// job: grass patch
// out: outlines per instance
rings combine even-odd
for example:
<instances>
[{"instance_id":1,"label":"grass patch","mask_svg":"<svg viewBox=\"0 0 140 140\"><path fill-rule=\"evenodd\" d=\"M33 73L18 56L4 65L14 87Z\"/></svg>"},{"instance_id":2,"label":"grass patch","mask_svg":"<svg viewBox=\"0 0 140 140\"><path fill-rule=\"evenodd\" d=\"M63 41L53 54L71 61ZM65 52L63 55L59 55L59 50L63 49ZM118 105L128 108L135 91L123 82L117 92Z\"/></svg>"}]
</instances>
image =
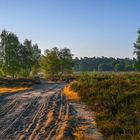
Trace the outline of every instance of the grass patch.
<instances>
[{"instance_id":1,"label":"grass patch","mask_svg":"<svg viewBox=\"0 0 140 140\"><path fill-rule=\"evenodd\" d=\"M74 84L72 83L67 85L64 87L64 93L68 100L73 101L79 101L80 98L78 94L71 89L71 84Z\"/></svg>"},{"instance_id":2,"label":"grass patch","mask_svg":"<svg viewBox=\"0 0 140 140\"><path fill-rule=\"evenodd\" d=\"M121 140L121 139L125 140L134 139L140 139L140 74L138 73L122 73L105 74L99 73L101 74L93 73L94 74L83 73L78 80L78 81L71 84L71 88L74 92L78 92L79 95L81 99L82 100L94 110L97 114L96 119L97 125L103 135L104 135L105 139L117 140Z\"/></svg>"},{"instance_id":3,"label":"grass patch","mask_svg":"<svg viewBox=\"0 0 140 140\"><path fill-rule=\"evenodd\" d=\"M21 87L17 88L19 87L14 88L10 88L2 87L0 89L0 95L2 95L8 93L13 93L26 90L29 90L30 88Z\"/></svg>"},{"instance_id":4,"label":"grass patch","mask_svg":"<svg viewBox=\"0 0 140 140\"><path fill-rule=\"evenodd\" d=\"M35 78L26 79L24 78L13 79L11 78L0 78L0 95L3 95L9 93L15 93L21 91L30 90L34 84L38 84L40 83L39 79Z\"/></svg>"}]
</instances>

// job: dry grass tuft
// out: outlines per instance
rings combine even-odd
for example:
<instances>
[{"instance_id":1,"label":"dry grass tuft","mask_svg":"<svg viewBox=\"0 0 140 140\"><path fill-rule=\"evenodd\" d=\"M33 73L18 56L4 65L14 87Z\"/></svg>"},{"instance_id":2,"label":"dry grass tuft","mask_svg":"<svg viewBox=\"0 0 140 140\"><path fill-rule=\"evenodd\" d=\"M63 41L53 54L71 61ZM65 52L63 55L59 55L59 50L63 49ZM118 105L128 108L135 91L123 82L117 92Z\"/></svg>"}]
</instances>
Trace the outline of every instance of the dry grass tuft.
<instances>
[{"instance_id":1,"label":"dry grass tuft","mask_svg":"<svg viewBox=\"0 0 140 140\"><path fill-rule=\"evenodd\" d=\"M74 92L71 88L71 84L68 84L68 85L64 87L64 93L66 96L68 100L73 101L79 101L80 98L77 92Z\"/></svg>"},{"instance_id":2,"label":"dry grass tuft","mask_svg":"<svg viewBox=\"0 0 140 140\"><path fill-rule=\"evenodd\" d=\"M26 87L22 88L24 87L19 87L11 88L1 87L0 90L0 95L7 93L14 93L20 91L29 90L31 88L24 88Z\"/></svg>"}]
</instances>

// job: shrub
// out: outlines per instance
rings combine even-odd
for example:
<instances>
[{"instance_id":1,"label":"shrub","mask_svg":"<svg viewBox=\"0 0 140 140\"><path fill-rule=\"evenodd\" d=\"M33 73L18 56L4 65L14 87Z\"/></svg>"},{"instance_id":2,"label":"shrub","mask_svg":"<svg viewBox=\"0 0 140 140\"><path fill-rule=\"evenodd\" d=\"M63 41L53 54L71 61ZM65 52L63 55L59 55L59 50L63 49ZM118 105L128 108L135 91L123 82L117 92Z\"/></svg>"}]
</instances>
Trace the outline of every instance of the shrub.
<instances>
[{"instance_id":1,"label":"shrub","mask_svg":"<svg viewBox=\"0 0 140 140\"><path fill-rule=\"evenodd\" d=\"M78 92L81 99L91 107L98 114L96 118L97 124L103 134L104 134L105 138L112 139L131 139L136 138L139 136L140 128L140 74L138 73L124 73L102 74L104 73L96 74L91 74L85 73L80 76L79 80L71 85L71 87L73 90Z\"/></svg>"}]
</instances>

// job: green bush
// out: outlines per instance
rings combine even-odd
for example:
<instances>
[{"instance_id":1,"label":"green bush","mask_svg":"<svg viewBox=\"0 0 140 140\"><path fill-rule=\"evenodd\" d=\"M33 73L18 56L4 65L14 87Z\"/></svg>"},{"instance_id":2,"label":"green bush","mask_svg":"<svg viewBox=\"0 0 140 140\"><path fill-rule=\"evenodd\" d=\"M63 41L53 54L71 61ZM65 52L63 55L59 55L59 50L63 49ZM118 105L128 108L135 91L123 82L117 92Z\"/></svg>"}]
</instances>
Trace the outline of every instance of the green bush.
<instances>
[{"instance_id":1,"label":"green bush","mask_svg":"<svg viewBox=\"0 0 140 140\"><path fill-rule=\"evenodd\" d=\"M84 102L91 106L92 109L98 113L96 114L98 114L96 118L97 124L101 131L104 135L105 138L110 139L119 139L135 139L139 138L140 139L140 89L140 74L138 73L124 73L102 74L104 73L96 74L98 73L91 74L85 73L80 76L79 80L71 85L71 88L75 91L79 93L79 95Z\"/></svg>"}]
</instances>

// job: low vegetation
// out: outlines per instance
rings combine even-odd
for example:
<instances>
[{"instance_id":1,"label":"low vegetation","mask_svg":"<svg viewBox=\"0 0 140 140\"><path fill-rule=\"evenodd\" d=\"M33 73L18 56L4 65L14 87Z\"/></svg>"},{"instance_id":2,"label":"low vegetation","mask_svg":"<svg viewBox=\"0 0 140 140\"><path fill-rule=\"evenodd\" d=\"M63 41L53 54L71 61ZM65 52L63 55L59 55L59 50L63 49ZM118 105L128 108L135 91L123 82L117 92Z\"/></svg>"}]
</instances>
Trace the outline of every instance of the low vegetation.
<instances>
[{"instance_id":1,"label":"low vegetation","mask_svg":"<svg viewBox=\"0 0 140 140\"><path fill-rule=\"evenodd\" d=\"M64 93L68 100L73 101L77 101L75 102L79 101L80 98L78 94L76 93L78 92L74 92L71 88L71 84L75 83L73 81L72 83L67 85L67 86L64 87Z\"/></svg>"},{"instance_id":2,"label":"low vegetation","mask_svg":"<svg viewBox=\"0 0 140 140\"><path fill-rule=\"evenodd\" d=\"M96 116L97 125L103 134L105 138L118 140L123 139L140 139L140 74L138 73L123 73L115 74L117 73L109 74L105 74L99 73L101 74L93 73L94 74L83 73L77 82L72 83L71 87L73 91L78 92L79 95L81 99L93 109L97 113Z\"/></svg>"},{"instance_id":3,"label":"low vegetation","mask_svg":"<svg viewBox=\"0 0 140 140\"><path fill-rule=\"evenodd\" d=\"M17 87L15 88L19 87L17 88L22 87L30 87L34 85L35 84L40 84L40 79L38 78L15 78L17 79L9 78L0 78L0 88L6 87L9 88Z\"/></svg>"},{"instance_id":4,"label":"low vegetation","mask_svg":"<svg viewBox=\"0 0 140 140\"><path fill-rule=\"evenodd\" d=\"M40 80L37 78L27 78L29 79L23 78L19 78L15 79L11 78L0 78L0 95L4 95L10 93L15 93L21 91L29 90L33 88L31 87L36 84L40 84Z\"/></svg>"}]
</instances>

